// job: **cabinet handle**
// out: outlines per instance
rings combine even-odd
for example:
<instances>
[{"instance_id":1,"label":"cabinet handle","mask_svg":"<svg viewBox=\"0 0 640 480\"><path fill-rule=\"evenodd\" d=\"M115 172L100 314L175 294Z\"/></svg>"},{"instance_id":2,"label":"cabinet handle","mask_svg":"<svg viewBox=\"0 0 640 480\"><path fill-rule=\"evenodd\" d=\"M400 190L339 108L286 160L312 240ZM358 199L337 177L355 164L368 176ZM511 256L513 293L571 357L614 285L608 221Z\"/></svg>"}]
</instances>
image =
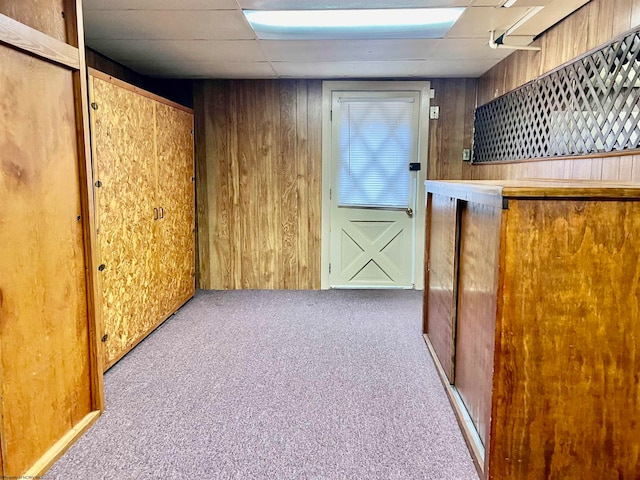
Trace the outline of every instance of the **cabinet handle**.
<instances>
[{"instance_id":1,"label":"cabinet handle","mask_svg":"<svg viewBox=\"0 0 640 480\"><path fill-rule=\"evenodd\" d=\"M162 207L160 207L160 219L163 219L164 217L164 208Z\"/></svg>"},{"instance_id":2,"label":"cabinet handle","mask_svg":"<svg viewBox=\"0 0 640 480\"><path fill-rule=\"evenodd\" d=\"M159 216L158 218L158 208L154 207L154 220L158 220Z\"/></svg>"}]
</instances>

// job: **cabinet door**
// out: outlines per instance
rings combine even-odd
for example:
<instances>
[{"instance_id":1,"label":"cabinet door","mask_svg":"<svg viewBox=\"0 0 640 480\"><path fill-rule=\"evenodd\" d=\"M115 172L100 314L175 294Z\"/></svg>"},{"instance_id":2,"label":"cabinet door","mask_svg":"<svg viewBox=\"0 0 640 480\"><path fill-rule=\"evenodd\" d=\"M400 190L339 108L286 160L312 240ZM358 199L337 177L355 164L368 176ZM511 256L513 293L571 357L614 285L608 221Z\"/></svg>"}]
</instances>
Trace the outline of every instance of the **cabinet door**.
<instances>
[{"instance_id":1,"label":"cabinet door","mask_svg":"<svg viewBox=\"0 0 640 480\"><path fill-rule=\"evenodd\" d=\"M3 153L0 163L0 376L1 382L0 427L3 475L7 478L17 478L25 474L92 411L91 364L85 254L82 221L73 72L5 46L0 46L0 143Z\"/></svg>"},{"instance_id":2,"label":"cabinet door","mask_svg":"<svg viewBox=\"0 0 640 480\"><path fill-rule=\"evenodd\" d=\"M494 356L499 256L499 247L502 210L496 207L474 203L467 203L462 211L460 233L459 273L458 290L458 313L456 333L455 385L465 405L483 444L488 447L489 424L491 409L493 364Z\"/></svg>"},{"instance_id":3,"label":"cabinet door","mask_svg":"<svg viewBox=\"0 0 640 480\"><path fill-rule=\"evenodd\" d=\"M425 331L445 373L450 383L454 383L454 350L457 292L457 248L459 225L458 208L458 199L436 194L429 194L427 230L428 246L428 270L426 292Z\"/></svg>"},{"instance_id":4,"label":"cabinet door","mask_svg":"<svg viewBox=\"0 0 640 480\"><path fill-rule=\"evenodd\" d=\"M161 103L156 103L157 142L157 166L158 204L161 211L161 219L157 222L158 244L158 279L161 295L158 302L160 307L159 320L163 320L194 295L195 287L195 216L193 134L193 114Z\"/></svg>"},{"instance_id":5,"label":"cabinet door","mask_svg":"<svg viewBox=\"0 0 640 480\"><path fill-rule=\"evenodd\" d=\"M95 177L100 186L96 188L97 218L99 258L105 269L100 273L105 339L104 345L105 367L109 368L157 323L157 314L149 311L155 307L159 292L154 279L156 251L154 240L155 174L154 115L155 101L93 76L92 101L98 106L92 113Z\"/></svg>"}]
</instances>

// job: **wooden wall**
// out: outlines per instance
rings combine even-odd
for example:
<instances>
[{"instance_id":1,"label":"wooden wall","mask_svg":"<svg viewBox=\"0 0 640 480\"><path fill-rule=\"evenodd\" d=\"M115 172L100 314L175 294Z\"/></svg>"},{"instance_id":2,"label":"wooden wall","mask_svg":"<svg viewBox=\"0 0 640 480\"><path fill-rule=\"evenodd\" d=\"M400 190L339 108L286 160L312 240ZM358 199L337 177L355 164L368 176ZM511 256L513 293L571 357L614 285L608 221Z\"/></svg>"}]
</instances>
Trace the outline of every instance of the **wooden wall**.
<instances>
[{"instance_id":1,"label":"wooden wall","mask_svg":"<svg viewBox=\"0 0 640 480\"><path fill-rule=\"evenodd\" d=\"M593 0L542 35L534 44L543 47L540 52L519 51L512 54L480 78L478 84L478 105L482 105L503 94L571 60L640 24L640 0ZM551 160L494 165L478 165L469 169L463 167L462 175L458 176L460 169L448 167L440 170L440 178L507 179L532 178L551 178L640 181L640 154L572 160Z\"/></svg>"},{"instance_id":2,"label":"wooden wall","mask_svg":"<svg viewBox=\"0 0 640 480\"><path fill-rule=\"evenodd\" d=\"M471 148L473 132L473 116L476 103L477 79L436 79L431 81L431 88L435 90L435 96L431 101L431 105L440 107L440 115L438 120L430 120L428 171L428 178L441 180L450 179L467 179L471 177L471 170L469 162L463 162L462 157L464 148Z\"/></svg>"},{"instance_id":3,"label":"wooden wall","mask_svg":"<svg viewBox=\"0 0 640 480\"><path fill-rule=\"evenodd\" d=\"M320 288L321 174L321 125L322 85L320 81L296 80L245 80L241 81L204 81L196 84L195 96L198 244L199 288L210 289L316 289Z\"/></svg>"}]
</instances>

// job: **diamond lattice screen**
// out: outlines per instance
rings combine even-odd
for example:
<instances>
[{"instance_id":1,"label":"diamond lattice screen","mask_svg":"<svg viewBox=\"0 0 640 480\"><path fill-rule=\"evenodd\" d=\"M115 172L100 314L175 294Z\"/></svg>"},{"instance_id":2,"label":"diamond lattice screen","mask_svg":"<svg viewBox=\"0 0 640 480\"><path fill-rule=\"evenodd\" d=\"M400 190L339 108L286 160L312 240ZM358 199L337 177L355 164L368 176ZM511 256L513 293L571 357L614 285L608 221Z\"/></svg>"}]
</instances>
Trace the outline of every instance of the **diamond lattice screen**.
<instances>
[{"instance_id":1,"label":"diamond lattice screen","mask_svg":"<svg viewBox=\"0 0 640 480\"><path fill-rule=\"evenodd\" d=\"M640 28L575 61L529 83L477 109L475 115L474 148L473 163L566 156L576 156L636 149L640 148Z\"/></svg>"}]
</instances>

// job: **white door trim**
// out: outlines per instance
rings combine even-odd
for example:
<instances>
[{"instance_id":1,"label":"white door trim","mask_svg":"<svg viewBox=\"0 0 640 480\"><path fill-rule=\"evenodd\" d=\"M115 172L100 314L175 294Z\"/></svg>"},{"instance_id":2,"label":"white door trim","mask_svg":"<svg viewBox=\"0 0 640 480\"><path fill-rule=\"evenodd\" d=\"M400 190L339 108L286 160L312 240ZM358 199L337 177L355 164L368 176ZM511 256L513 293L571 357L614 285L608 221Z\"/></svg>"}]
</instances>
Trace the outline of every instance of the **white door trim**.
<instances>
[{"instance_id":1,"label":"white door trim","mask_svg":"<svg viewBox=\"0 0 640 480\"><path fill-rule=\"evenodd\" d=\"M428 116L431 94L430 81L323 81L322 111L322 210L321 261L321 289L329 289L329 257L331 214L330 192L332 177L331 108L333 91L402 90L420 91L420 99L419 148L418 146L419 157L422 167L418 175L418 183L416 216L415 261L415 289L420 290L424 289L423 267L424 263L425 235L425 201L424 182L427 178L428 152L428 135L429 121Z\"/></svg>"}]
</instances>

